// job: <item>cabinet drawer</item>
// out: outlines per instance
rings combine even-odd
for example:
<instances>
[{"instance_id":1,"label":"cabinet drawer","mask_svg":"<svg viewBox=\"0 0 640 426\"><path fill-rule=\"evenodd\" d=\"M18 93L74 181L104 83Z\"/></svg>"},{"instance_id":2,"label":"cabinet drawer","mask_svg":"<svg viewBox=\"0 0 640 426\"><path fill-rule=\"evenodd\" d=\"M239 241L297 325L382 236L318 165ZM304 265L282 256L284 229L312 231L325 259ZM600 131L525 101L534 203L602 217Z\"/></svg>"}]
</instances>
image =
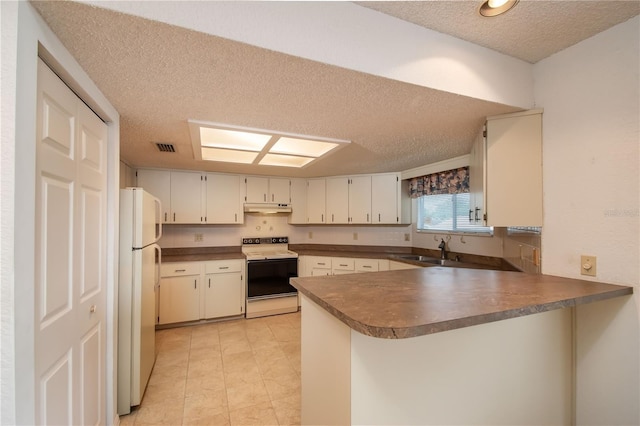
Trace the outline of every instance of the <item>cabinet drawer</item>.
<instances>
[{"instance_id":1,"label":"cabinet drawer","mask_svg":"<svg viewBox=\"0 0 640 426\"><path fill-rule=\"evenodd\" d=\"M350 271L354 271L355 269L355 264L354 259L350 258L333 258L332 261L332 269L335 270Z\"/></svg>"},{"instance_id":2,"label":"cabinet drawer","mask_svg":"<svg viewBox=\"0 0 640 426\"><path fill-rule=\"evenodd\" d=\"M232 259L230 260L210 261L206 262L205 267L205 274L218 273L241 272L244 264L244 260L238 259Z\"/></svg>"},{"instance_id":3,"label":"cabinet drawer","mask_svg":"<svg viewBox=\"0 0 640 426\"><path fill-rule=\"evenodd\" d=\"M332 263L331 258L326 257L310 256L309 256L307 260L307 265L312 269L330 269L332 265Z\"/></svg>"},{"instance_id":4,"label":"cabinet drawer","mask_svg":"<svg viewBox=\"0 0 640 426\"><path fill-rule=\"evenodd\" d=\"M183 263L175 263L172 262L168 263L161 263L161 277L183 276L194 275L199 275L201 272L201 264L197 262Z\"/></svg>"},{"instance_id":5,"label":"cabinet drawer","mask_svg":"<svg viewBox=\"0 0 640 426\"><path fill-rule=\"evenodd\" d=\"M355 259L355 270L358 272L375 272L379 271L379 263L377 259Z\"/></svg>"}]
</instances>

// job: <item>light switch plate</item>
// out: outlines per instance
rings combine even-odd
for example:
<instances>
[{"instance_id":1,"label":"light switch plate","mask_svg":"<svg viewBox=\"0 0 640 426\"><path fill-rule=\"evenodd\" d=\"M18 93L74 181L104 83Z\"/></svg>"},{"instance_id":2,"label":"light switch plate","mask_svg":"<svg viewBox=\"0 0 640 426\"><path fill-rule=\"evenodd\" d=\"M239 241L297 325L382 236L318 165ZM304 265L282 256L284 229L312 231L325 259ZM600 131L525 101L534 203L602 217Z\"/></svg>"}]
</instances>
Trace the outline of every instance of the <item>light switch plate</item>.
<instances>
[{"instance_id":1,"label":"light switch plate","mask_svg":"<svg viewBox=\"0 0 640 426\"><path fill-rule=\"evenodd\" d=\"M581 267L581 275L590 276L596 277L596 257L588 255L582 255L581 258L580 269Z\"/></svg>"}]
</instances>

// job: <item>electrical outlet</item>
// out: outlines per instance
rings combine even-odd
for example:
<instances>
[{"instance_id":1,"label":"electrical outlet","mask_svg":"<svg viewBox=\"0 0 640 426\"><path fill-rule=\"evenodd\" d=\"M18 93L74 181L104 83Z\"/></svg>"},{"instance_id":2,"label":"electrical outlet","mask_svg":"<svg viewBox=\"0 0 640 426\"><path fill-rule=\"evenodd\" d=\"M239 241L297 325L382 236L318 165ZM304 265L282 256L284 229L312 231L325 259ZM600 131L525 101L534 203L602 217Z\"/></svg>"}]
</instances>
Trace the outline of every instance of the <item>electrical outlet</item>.
<instances>
[{"instance_id":1,"label":"electrical outlet","mask_svg":"<svg viewBox=\"0 0 640 426\"><path fill-rule=\"evenodd\" d=\"M404 236L404 241L410 241L410 235L409 233L405 233Z\"/></svg>"},{"instance_id":2,"label":"electrical outlet","mask_svg":"<svg viewBox=\"0 0 640 426\"><path fill-rule=\"evenodd\" d=\"M359 233L355 232L353 234L353 240L358 240L358 234Z\"/></svg>"},{"instance_id":3,"label":"electrical outlet","mask_svg":"<svg viewBox=\"0 0 640 426\"><path fill-rule=\"evenodd\" d=\"M198 233L194 234L194 241L197 242L202 242L203 240L203 234L201 233Z\"/></svg>"},{"instance_id":4,"label":"electrical outlet","mask_svg":"<svg viewBox=\"0 0 640 426\"><path fill-rule=\"evenodd\" d=\"M588 255L581 255L581 259L580 268L582 276L583 275L596 277L596 257Z\"/></svg>"}]
</instances>

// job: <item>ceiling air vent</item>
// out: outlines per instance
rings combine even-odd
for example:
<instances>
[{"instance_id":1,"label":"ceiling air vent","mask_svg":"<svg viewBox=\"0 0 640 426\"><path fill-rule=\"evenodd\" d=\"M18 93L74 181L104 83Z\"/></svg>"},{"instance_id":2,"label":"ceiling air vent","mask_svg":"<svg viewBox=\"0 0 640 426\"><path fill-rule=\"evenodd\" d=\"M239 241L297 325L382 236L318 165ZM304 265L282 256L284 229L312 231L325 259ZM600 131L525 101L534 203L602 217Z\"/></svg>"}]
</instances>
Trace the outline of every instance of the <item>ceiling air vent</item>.
<instances>
[{"instance_id":1,"label":"ceiling air vent","mask_svg":"<svg viewBox=\"0 0 640 426\"><path fill-rule=\"evenodd\" d=\"M155 143L159 151L164 152L176 152L175 148L173 144L163 143Z\"/></svg>"}]
</instances>

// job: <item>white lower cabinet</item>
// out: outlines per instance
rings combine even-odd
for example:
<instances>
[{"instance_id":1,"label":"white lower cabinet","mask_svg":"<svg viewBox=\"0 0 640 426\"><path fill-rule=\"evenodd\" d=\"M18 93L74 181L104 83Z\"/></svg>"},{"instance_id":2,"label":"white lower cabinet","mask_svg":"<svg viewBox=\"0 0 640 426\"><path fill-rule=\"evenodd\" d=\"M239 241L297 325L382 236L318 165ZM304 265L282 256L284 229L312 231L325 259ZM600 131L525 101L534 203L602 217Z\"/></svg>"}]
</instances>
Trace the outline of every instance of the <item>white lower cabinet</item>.
<instances>
[{"instance_id":1,"label":"white lower cabinet","mask_svg":"<svg viewBox=\"0 0 640 426\"><path fill-rule=\"evenodd\" d=\"M389 270L389 260L385 259L352 258L344 257L308 256L301 256L300 262L305 264L304 269L306 276L338 275L355 273L376 272Z\"/></svg>"},{"instance_id":2,"label":"white lower cabinet","mask_svg":"<svg viewBox=\"0 0 640 426\"><path fill-rule=\"evenodd\" d=\"M163 263L161 267L161 280L159 296L158 321L159 325L240 315L244 314L244 259L230 259L215 261L175 263Z\"/></svg>"},{"instance_id":3,"label":"white lower cabinet","mask_svg":"<svg viewBox=\"0 0 640 426\"><path fill-rule=\"evenodd\" d=\"M242 273L244 261L240 260L223 260L221 261L208 261L205 265L204 298L204 318L216 318L229 316L240 315L244 313L243 273Z\"/></svg>"},{"instance_id":4,"label":"white lower cabinet","mask_svg":"<svg viewBox=\"0 0 640 426\"><path fill-rule=\"evenodd\" d=\"M159 296L158 324L165 324L198 320L200 317L200 304L201 270L200 265L197 261L192 263L166 263L161 265L161 280Z\"/></svg>"},{"instance_id":5,"label":"white lower cabinet","mask_svg":"<svg viewBox=\"0 0 640 426\"><path fill-rule=\"evenodd\" d=\"M311 256L305 256L306 270L309 276L316 276L331 275L331 257Z\"/></svg>"}]
</instances>

